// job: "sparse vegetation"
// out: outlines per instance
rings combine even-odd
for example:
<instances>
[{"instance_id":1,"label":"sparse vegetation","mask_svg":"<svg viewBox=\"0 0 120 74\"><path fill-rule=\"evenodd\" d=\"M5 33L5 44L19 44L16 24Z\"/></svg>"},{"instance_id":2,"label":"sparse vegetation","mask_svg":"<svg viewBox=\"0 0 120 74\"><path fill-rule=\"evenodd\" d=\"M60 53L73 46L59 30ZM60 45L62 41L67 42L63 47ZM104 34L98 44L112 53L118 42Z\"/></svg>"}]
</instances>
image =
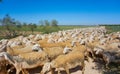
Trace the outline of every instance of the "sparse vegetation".
<instances>
[{"instance_id":1,"label":"sparse vegetation","mask_svg":"<svg viewBox=\"0 0 120 74\"><path fill-rule=\"evenodd\" d=\"M99 25L101 26L105 26L107 30L107 33L110 33L120 31L120 24L113 24L109 25L105 24L107 25Z\"/></svg>"}]
</instances>

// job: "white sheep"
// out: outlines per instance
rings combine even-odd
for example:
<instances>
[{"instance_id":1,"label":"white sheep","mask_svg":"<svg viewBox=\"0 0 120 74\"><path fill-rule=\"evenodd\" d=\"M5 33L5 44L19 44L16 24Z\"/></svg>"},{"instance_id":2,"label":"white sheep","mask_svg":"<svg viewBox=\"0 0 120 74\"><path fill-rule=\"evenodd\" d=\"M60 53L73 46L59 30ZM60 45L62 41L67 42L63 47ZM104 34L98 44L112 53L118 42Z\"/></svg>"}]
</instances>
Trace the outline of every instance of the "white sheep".
<instances>
[{"instance_id":1,"label":"white sheep","mask_svg":"<svg viewBox=\"0 0 120 74\"><path fill-rule=\"evenodd\" d=\"M34 39L36 41L42 40L42 39L41 35L37 34Z\"/></svg>"},{"instance_id":2,"label":"white sheep","mask_svg":"<svg viewBox=\"0 0 120 74\"><path fill-rule=\"evenodd\" d=\"M22 41L24 43L28 42L29 40L30 42L29 38L25 37L24 37Z\"/></svg>"},{"instance_id":3,"label":"white sheep","mask_svg":"<svg viewBox=\"0 0 120 74\"><path fill-rule=\"evenodd\" d=\"M27 37L30 39L32 39L36 36L31 34Z\"/></svg>"},{"instance_id":4,"label":"white sheep","mask_svg":"<svg viewBox=\"0 0 120 74\"><path fill-rule=\"evenodd\" d=\"M18 41L20 42L17 41L13 41L10 45L12 47L18 46L22 45L22 42Z\"/></svg>"},{"instance_id":5,"label":"white sheep","mask_svg":"<svg viewBox=\"0 0 120 74\"><path fill-rule=\"evenodd\" d=\"M7 44L8 43L8 39L2 39L1 41L0 39L0 43L3 44Z\"/></svg>"},{"instance_id":6,"label":"white sheep","mask_svg":"<svg viewBox=\"0 0 120 74\"><path fill-rule=\"evenodd\" d=\"M35 44L37 42L31 41L27 41L25 44L25 46L31 46Z\"/></svg>"},{"instance_id":7,"label":"white sheep","mask_svg":"<svg viewBox=\"0 0 120 74\"><path fill-rule=\"evenodd\" d=\"M37 51L42 52L43 51L42 46L41 48L39 44L35 44L34 46L33 44L32 51Z\"/></svg>"},{"instance_id":8,"label":"white sheep","mask_svg":"<svg viewBox=\"0 0 120 74\"><path fill-rule=\"evenodd\" d=\"M24 37L25 36L19 36L18 39L20 41L22 41Z\"/></svg>"},{"instance_id":9,"label":"white sheep","mask_svg":"<svg viewBox=\"0 0 120 74\"><path fill-rule=\"evenodd\" d=\"M86 40L84 39L82 39L80 43L81 45L85 45Z\"/></svg>"},{"instance_id":10,"label":"white sheep","mask_svg":"<svg viewBox=\"0 0 120 74\"><path fill-rule=\"evenodd\" d=\"M66 46L63 51L64 54L66 54L70 52L71 50L72 52L72 49Z\"/></svg>"},{"instance_id":11,"label":"white sheep","mask_svg":"<svg viewBox=\"0 0 120 74\"><path fill-rule=\"evenodd\" d=\"M64 39L63 38L59 38L58 41L59 42L64 42Z\"/></svg>"},{"instance_id":12,"label":"white sheep","mask_svg":"<svg viewBox=\"0 0 120 74\"><path fill-rule=\"evenodd\" d=\"M51 39L48 39L47 43L55 43L54 39L53 38L49 38Z\"/></svg>"},{"instance_id":13,"label":"white sheep","mask_svg":"<svg viewBox=\"0 0 120 74\"><path fill-rule=\"evenodd\" d=\"M6 48L7 46L3 44L1 45L0 46L0 52L6 52Z\"/></svg>"}]
</instances>

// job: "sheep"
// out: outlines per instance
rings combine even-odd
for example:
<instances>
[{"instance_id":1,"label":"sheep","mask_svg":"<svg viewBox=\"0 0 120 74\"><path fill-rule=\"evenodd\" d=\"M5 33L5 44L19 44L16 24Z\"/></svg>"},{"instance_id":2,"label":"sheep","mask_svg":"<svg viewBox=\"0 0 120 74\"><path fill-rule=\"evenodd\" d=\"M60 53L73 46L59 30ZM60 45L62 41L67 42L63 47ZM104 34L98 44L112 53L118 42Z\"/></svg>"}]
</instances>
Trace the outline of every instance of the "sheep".
<instances>
[{"instance_id":1,"label":"sheep","mask_svg":"<svg viewBox=\"0 0 120 74\"><path fill-rule=\"evenodd\" d=\"M9 40L7 44L7 46L9 46L15 41Z\"/></svg>"},{"instance_id":2,"label":"sheep","mask_svg":"<svg viewBox=\"0 0 120 74\"><path fill-rule=\"evenodd\" d=\"M91 35L89 39L89 42L93 42L95 39L95 37Z\"/></svg>"},{"instance_id":3,"label":"sheep","mask_svg":"<svg viewBox=\"0 0 120 74\"><path fill-rule=\"evenodd\" d=\"M95 55L94 52L96 52L92 49L94 49L94 47L98 46L96 47L101 47L103 49L111 51L111 52L115 50L119 50L120 48L119 47L119 43L113 42L115 43L108 43L106 42L107 38L105 38L101 41L99 42L103 42L101 43L98 42L100 41L95 41L91 43L92 42L86 42L85 45L87 47L88 53L89 51L92 55L92 57L93 55L95 59ZM103 46L103 44L104 44L104 45Z\"/></svg>"},{"instance_id":4,"label":"sheep","mask_svg":"<svg viewBox=\"0 0 120 74\"><path fill-rule=\"evenodd\" d=\"M62 38L59 38L58 41L59 42L63 42L66 41Z\"/></svg>"},{"instance_id":5,"label":"sheep","mask_svg":"<svg viewBox=\"0 0 120 74\"><path fill-rule=\"evenodd\" d=\"M99 42L94 41L93 43L89 42L85 42L85 43L87 54L90 53L93 58L94 60L95 58L94 50L93 50L95 46L99 46Z\"/></svg>"},{"instance_id":6,"label":"sheep","mask_svg":"<svg viewBox=\"0 0 120 74\"><path fill-rule=\"evenodd\" d=\"M100 44L103 45L107 42L107 39L106 38L102 38L101 40L100 38Z\"/></svg>"},{"instance_id":7,"label":"sheep","mask_svg":"<svg viewBox=\"0 0 120 74\"><path fill-rule=\"evenodd\" d=\"M8 39L2 39L1 41L0 39L0 44L7 44L8 43Z\"/></svg>"},{"instance_id":8,"label":"sheep","mask_svg":"<svg viewBox=\"0 0 120 74\"><path fill-rule=\"evenodd\" d=\"M1 71L5 72L5 74L7 74L7 71L6 66L9 64L7 60L2 56L0 56L0 74L1 74Z\"/></svg>"},{"instance_id":9,"label":"sheep","mask_svg":"<svg viewBox=\"0 0 120 74\"><path fill-rule=\"evenodd\" d=\"M42 40L41 35L37 34L34 39L36 41Z\"/></svg>"},{"instance_id":10,"label":"sheep","mask_svg":"<svg viewBox=\"0 0 120 74\"><path fill-rule=\"evenodd\" d=\"M41 53L39 52L35 52L24 54L22 54L18 56L12 56L6 52L2 52L1 54L0 52L0 56L4 56L4 58L8 61L14 66L16 70L16 74L19 74L21 70L23 73L27 70L25 69L29 69L34 68L39 66L43 66L45 62L49 62L49 59L47 58L47 54L42 52Z\"/></svg>"},{"instance_id":11,"label":"sheep","mask_svg":"<svg viewBox=\"0 0 120 74\"><path fill-rule=\"evenodd\" d=\"M46 39L46 34L42 35L41 36L42 40L45 39Z\"/></svg>"},{"instance_id":12,"label":"sheep","mask_svg":"<svg viewBox=\"0 0 120 74\"><path fill-rule=\"evenodd\" d=\"M68 73L66 74L70 74L69 71L70 68L75 68L77 66L82 66L83 67L82 72L82 74L84 74L84 66L85 68L84 59L85 61L84 53L82 53L78 51L75 51L71 52L65 55L61 55L56 58L56 59L51 62L47 62L47 64L44 64L43 68L41 72L43 74L47 72L48 71L50 71L50 69L55 68L58 70L58 74L60 74L60 68L62 68Z\"/></svg>"},{"instance_id":13,"label":"sheep","mask_svg":"<svg viewBox=\"0 0 120 74\"><path fill-rule=\"evenodd\" d=\"M27 41L25 44L25 46L30 46L36 44L36 42L32 41Z\"/></svg>"},{"instance_id":14,"label":"sheep","mask_svg":"<svg viewBox=\"0 0 120 74\"><path fill-rule=\"evenodd\" d=\"M95 45L107 51L110 51L111 52L120 50L120 46L119 48L120 43L119 42L116 42L112 43L108 43L110 44L106 43L103 45Z\"/></svg>"},{"instance_id":15,"label":"sheep","mask_svg":"<svg viewBox=\"0 0 120 74\"><path fill-rule=\"evenodd\" d=\"M6 52L6 50L7 46L3 44L1 45L0 46L0 52Z\"/></svg>"},{"instance_id":16,"label":"sheep","mask_svg":"<svg viewBox=\"0 0 120 74\"><path fill-rule=\"evenodd\" d=\"M50 38L50 40L49 38L47 42L50 43L55 43L54 39L52 38Z\"/></svg>"},{"instance_id":17,"label":"sheep","mask_svg":"<svg viewBox=\"0 0 120 74\"><path fill-rule=\"evenodd\" d=\"M59 32L58 35L60 37L64 36L63 35L62 32Z\"/></svg>"},{"instance_id":18,"label":"sheep","mask_svg":"<svg viewBox=\"0 0 120 74\"><path fill-rule=\"evenodd\" d=\"M30 39L26 37L24 37L22 41L25 45L26 43L26 42L30 41Z\"/></svg>"},{"instance_id":19,"label":"sheep","mask_svg":"<svg viewBox=\"0 0 120 74\"><path fill-rule=\"evenodd\" d=\"M24 37L25 36L19 36L18 39L20 41L22 41Z\"/></svg>"},{"instance_id":20,"label":"sheep","mask_svg":"<svg viewBox=\"0 0 120 74\"><path fill-rule=\"evenodd\" d=\"M102 55L102 58L105 62L105 66L108 70L109 69L108 65L110 65L108 64L112 62L116 60L115 59L114 54L116 53L112 52L106 51L103 49L99 47L95 47L94 50L95 52L96 50L95 54L98 55Z\"/></svg>"},{"instance_id":21,"label":"sheep","mask_svg":"<svg viewBox=\"0 0 120 74\"><path fill-rule=\"evenodd\" d=\"M32 52L32 46L20 47L16 47L12 48L9 46L7 46L6 51L8 53L11 55L18 55L22 53L27 53Z\"/></svg>"},{"instance_id":22,"label":"sheep","mask_svg":"<svg viewBox=\"0 0 120 74\"><path fill-rule=\"evenodd\" d=\"M10 45L10 43L7 45L11 47L22 46L22 42L18 41L13 41L13 43L12 41Z\"/></svg>"},{"instance_id":23,"label":"sheep","mask_svg":"<svg viewBox=\"0 0 120 74\"><path fill-rule=\"evenodd\" d=\"M65 41L70 40L70 38L66 36L64 38Z\"/></svg>"},{"instance_id":24,"label":"sheep","mask_svg":"<svg viewBox=\"0 0 120 74\"><path fill-rule=\"evenodd\" d=\"M82 39L80 42L81 45L85 45L86 39Z\"/></svg>"},{"instance_id":25,"label":"sheep","mask_svg":"<svg viewBox=\"0 0 120 74\"><path fill-rule=\"evenodd\" d=\"M66 46L63 51L64 54L70 53L68 52L73 50L72 49L67 47L68 46Z\"/></svg>"},{"instance_id":26,"label":"sheep","mask_svg":"<svg viewBox=\"0 0 120 74\"><path fill-rule=\"evenodd\" d=\"M71 45L73 48L76 44L76 41L74 39L71 43Z\"/></svg>"},{"instance_id":27,"label":"sheep","mask_svg":"<svg viewBox=\"0 0 120 74\"><path fill-rule=\"evenodd\" d=\"M40 46L44 48L48 47L46 48L51 47L49 48L54 47L60 47L71 46L70 41L70 40L63 42L61 42L57 43L59 42L53 43L47 43L47 39L39 41L39 44L42 45Z\"/></svg>"},{"instance_id":28,"label":"sheep","mask_svg":"<svg viewBox=\"0 0 120 74\"><path fill-rule=\"evenodd\" d=\"M43 51L47 53L50 60L52 60L56 58L60 55L68 53L73 49L71 49L67 47L64 48L60 47L52 47L50 48L43 48Z\"/></svg>"},{"instance_id":29,"label":"sheep","mask_svg":"<svg viewBox=\"0 0 120 74\"><path fill-rule=\"evenodd\" d=\"M39 51L39 52L43 51L43 50L42 46L41 48L39 44L35 44L34 46L33 44L32 51Z\"/></svg>"},{"instance_id":30,"label":"sheep","mask_svg":"<svg viewBox=\"0 0 120 74\"><path fill-rule=\"evenodd\" d=\"M36 36L31 34L27 37L30 39L32 39Z\"/></svg>"},{"instance_id":31,"label":"sheep","mask_svg":"<svg viewBox=\"0 0 120 74\"><path fill-rule=\"evenodd\" d=\"M116 62L114 63L120 62L120 60L117 60L117 58L119 58L118 54L120 49L119 46L120 43L113 43L109 45L108 45L105 47L98 46L94 48L95 54L98 55L102 55L102 57L106 64L105 63L106 68L110 69L109 68L108 65L112 62Z\"/></svg>"}]
</instances>

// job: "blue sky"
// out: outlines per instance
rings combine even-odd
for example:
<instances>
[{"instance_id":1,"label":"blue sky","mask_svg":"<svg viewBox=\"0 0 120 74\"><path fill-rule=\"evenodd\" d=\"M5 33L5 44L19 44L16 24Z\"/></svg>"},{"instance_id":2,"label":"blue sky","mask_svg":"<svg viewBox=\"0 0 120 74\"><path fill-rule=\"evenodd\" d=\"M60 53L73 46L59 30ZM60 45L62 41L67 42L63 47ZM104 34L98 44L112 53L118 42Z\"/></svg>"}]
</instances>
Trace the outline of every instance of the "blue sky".
<instances>
[{"instance_id":1,"label":"blue sky","mask_svg":"<svg viewBox=\"0 0 120 74\"><path fill-rule=\"evenodd\" d=\"M3 0L2 4L1 2L0 5L0 18L2 18L7 14L8 14L13 18L22 22L25 22L30 23L30 22L34 23L38 23L39 20L46 20L44 19L51 21L52 19L56 19L59 23L59 24L66 25L72 24L70 25L82 25L103 24L120 24L120 0Z\"/></svg>"}]
</instances>

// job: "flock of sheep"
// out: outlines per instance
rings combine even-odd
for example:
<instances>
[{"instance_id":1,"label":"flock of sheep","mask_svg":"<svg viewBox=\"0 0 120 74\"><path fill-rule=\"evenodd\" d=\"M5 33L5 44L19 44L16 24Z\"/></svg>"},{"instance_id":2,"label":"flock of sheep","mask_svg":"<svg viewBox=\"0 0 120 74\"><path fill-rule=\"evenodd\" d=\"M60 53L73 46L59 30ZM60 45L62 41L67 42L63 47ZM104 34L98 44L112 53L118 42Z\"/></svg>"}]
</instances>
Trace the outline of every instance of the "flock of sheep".
<instances>
[{"instance_id":1,"label":"flock of sheep","mask_svg":"<svg viewBox=\"0 0 120 74\"><path fill-rule=\"evenodd\" d=\"M16 74L20 74L21 71L24 74L29 74L27 70L30 69L37 68L35 67L40 67L43 69L39 71L41 74L45 74L49 72L52 74L56 71L60 74L61 72L61 70L65 70L67 74L70 74L69 69L74 68L78 66L79 66L83 69L79 69L83 72L81 73L84 74L85 68L85 61L89 62L89 58L91 58L94 60L99 59L103 61L104 61L106 69L107 68L109 68L109 64L113 62L114 63L120 63L120 32L112 33L108 34L106 33L107 31L103 25L102 27L98 27L84 28L69 30L65 30L48 34L44 34L30 35L26 37L22 36L16 37L18 38L8 39L2 39L0 42L0 69L1 73L4 69L5 74L8 74L13 71L14 68L16 70Z\"/></svg>"}]
</instances>

